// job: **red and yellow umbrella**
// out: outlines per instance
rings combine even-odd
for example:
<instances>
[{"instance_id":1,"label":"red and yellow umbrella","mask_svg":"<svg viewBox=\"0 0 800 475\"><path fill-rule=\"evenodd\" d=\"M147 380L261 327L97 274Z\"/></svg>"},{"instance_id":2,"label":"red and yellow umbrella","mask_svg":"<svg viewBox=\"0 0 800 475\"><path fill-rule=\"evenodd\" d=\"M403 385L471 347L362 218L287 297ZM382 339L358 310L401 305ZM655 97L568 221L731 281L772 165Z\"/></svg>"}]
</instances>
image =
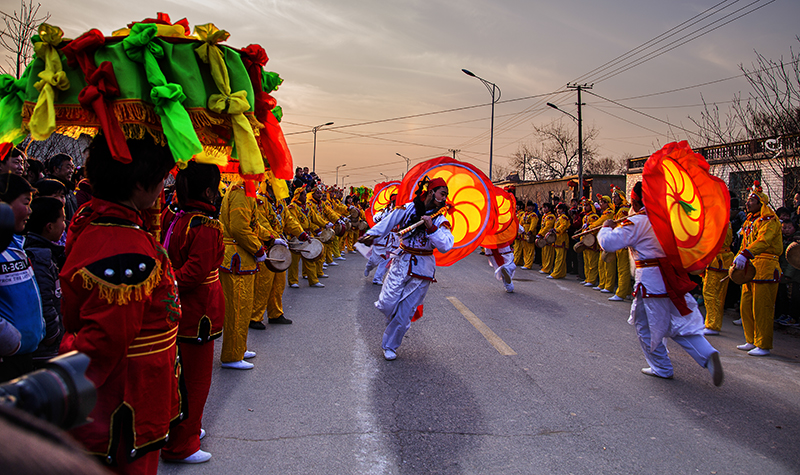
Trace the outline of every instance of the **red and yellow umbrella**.
<instances>
[{"instance_id":1,"label":"red and yellow umbrella","mask_svg":"<svg viewBox=\"0 0 800 475\"><path fill-rule=\"evenodd\" d=\"M683 141L666 145L646 161L643 173L643 198L647 213L656 235L665 252L676 267L681 267L688 272L702 270L712 261L724 243L730 212L728 188L723 181L709 173L709 165L703 156L692 151L687 142Z\"/></svg>"},{"instance_id":2,"label":"red and yellow umbrella","mask_svg":"<svg viewBox=\"0 0 800 475\"><path fill-rule=\"evenodd\" d=\"M487 232L491 233L496 230L497 214L497 205L495 201L495 188L485 174L472 165L447 157L439 157L416 165L406 175L398 190L398 206L413 200L418 181L427 175L430 179L441 178L447 183L449 193L447 202L452 208L446 213L454 239L454 247L444 255L434 250L437 266L449 266L471 253L480 244Z\"/></svg>"},{"instance_id":3,"label":"red and yellow umbrella","mask_svg":"<svg viewBox=\"0 0 800 475\"><path fill-rule=\"evenodd\" d=\"M497 227L495 232L486 236L480 245L487 248L496 249L507 245L515 239L518 231L518 222L516 214L516 200L513 194L495 186L495 198L497 205L498 212L497 219Z\"/></svg>"},{"instance_id":4,"label":"red and yellow umbrella","mask_svg":"<svg viewBox=\"0 0 800 475\"><path fill-rule=\"evenodd\" d=\"M366 213L366 218L369 225L371 227L375 226L374 215L386 207L389 203L392 194L396 194L401 182L399 181L391 181L378 183L373 190L373 196L369 208Z\"/></svg>"}]
</instances>

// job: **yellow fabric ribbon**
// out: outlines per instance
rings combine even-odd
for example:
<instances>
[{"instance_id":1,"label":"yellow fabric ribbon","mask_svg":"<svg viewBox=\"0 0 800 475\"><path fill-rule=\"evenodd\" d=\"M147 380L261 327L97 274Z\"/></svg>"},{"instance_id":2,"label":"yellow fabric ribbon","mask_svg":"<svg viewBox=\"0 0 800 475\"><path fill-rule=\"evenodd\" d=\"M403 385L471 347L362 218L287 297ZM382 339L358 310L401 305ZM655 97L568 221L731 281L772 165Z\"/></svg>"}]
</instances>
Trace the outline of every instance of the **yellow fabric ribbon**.
<instances>
[{"instance_id":1,"label":"yellow fabric ribbon","mask_svg":"<svg viewBox=\"0 0 800 475\"><path fill-rule=\"evenodd\" d=\"M229 33L209 23L195 26L194 33L203 43L195 49L196 54L205 63L210 65L212 77L220 92L209 97L207 107L217 113L230 115L236 151L240 164L240 174L246 176L262 175L265 171L263 159L251 125L244 113L250 109L246 90L231 93L230 80L223 53L217 44L228 39Z\"/></svg>"},{"instance_id":2,"label":"yellow fabric ribbon","mask_svg":"<svg viewBox=\"0 0 800 475\"><path fill-rule=\"evenodd\" d=\"M42 79L34 84L35 88L40 92L37 102L32 112L29 125L33 140L45 140L52 134L56 127L55 108L56 89L67 90L70 86L69 80L63 70L59 52L56 48L62 41L63 31L58 27L44 23L37 28L40 41L34 43L34 50L37 56L45 61L45 69L37 75Z\"/></svg>"},{"instance_id":3,"label":"yellow fabric ribbon","mask_svg":"<svg viewBox=\"0 0 800 475\"><path fill-rule=\"evenodd\" d=\"M271 170L267 172L267 179L274 192L276 199L280 201L290 197L289 192L286 180L277 179Z\"/></svg>"}]
</instances>

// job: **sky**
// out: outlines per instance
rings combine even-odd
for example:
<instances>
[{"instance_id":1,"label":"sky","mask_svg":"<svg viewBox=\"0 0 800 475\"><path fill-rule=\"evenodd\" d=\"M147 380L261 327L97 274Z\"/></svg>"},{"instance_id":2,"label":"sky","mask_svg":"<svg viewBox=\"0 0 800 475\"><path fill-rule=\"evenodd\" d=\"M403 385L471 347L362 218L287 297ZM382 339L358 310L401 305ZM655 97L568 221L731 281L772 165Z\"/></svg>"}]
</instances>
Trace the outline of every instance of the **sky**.
<instances>
[{"instance_id":1,"label":"sky","mask_svg":"<svg viewBox=\"0 0 800 475\"><path fill-rule=\"evenodd\" d=\"M800 49L800 3L796 0L617 0L613 1L565 0L544 2L536 0L397 0L392 2L360 0L217 0L151 1L41 0L41 11L51 13L50 23L60 26L71 39L94 27L108 35L130 22L165 12L175 21L186 17L191 26L211 22L231 35L227 43L235 48L260 43L271 57L265 69L279 73L285 82L273 95L285 111L282 124L296 166L313 166L325 183L370 186L386 179L400 179L406 170L408 157L410 165L459 150L457 157L488 172L490 132L491 94L478 79L463 74L462 67L497 85L503 94L495 107L493 162L502 167L523 142L533 146L533 126L558 121L573 124L572 119L544 104L550 101L576 116L576 95L564 87L570 82L593 83L592 94L583 93L583 126L598 128L597 146L601 157L646 156L670 141L687 139L696 129L688 117L699 119L703 100L726 110L737 92L746 97L750 89L743 76L699 87L691 87L740 75L740 65L751 66L758 53L776 60ZM708 17L695 24L680 26L659 48L697 30L694 39L635 67L626 66L610 78L595 69L710 9ZM330 122L335 124L317 130L315 161L312 127ZM16 1L0 0L3 12L19 7ZM614 100L634 110L623 108L602 98Z\"/></svg>"}]
</instances>

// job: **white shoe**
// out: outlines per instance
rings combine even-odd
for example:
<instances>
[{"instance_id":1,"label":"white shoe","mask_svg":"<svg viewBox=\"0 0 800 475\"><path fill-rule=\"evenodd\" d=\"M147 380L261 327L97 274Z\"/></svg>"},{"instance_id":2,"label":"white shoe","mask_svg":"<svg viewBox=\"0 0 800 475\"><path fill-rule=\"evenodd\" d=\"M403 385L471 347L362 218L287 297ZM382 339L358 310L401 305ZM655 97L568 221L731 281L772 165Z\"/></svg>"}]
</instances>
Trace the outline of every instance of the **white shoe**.
<instances>
[{"instance_id":1,"label":"white shoe","mask_svg":"<svg viewBox=\"0 0 800 475\"><path fill-rule=\"evenodd\" d=\"M298 283L297 285L296 283L294 284L290 284L289 288L298 288L300 287Z\"/></svg>"},{"instance_id":2,"label":"white shoe","mask_svg":"<svg viewBox=\"0 0 800 475\"><path fill-rule=\"evenodd\" d=\"M624 301L624 299L616 295L611 296L613 297L608 298L609 301L619 302L620 301Z\"/></svg>"},{"instance_id":3,"label":"white shoe","mask_svg":"<svg viewBox=\"0 0 800 475\"><path fill-rule=\"evenodd\" d=\"M753 349L757 347L754 344L750 343L744 343L746 344L738 345L737 344L737 349L744 351L748 351Z\"/></svg>"},{"instance_id":4,"label":"white shoe","mask_svg":"<svg viewBox=\"0 0 800 475\"><path fill-rule=\"evenodd\" d=\"M318 276L318 278L329 278L329 275L323 273L323 274Z\"/></svg>"},{"instance_id":5,"label":"white shoe","mask_svg":"<svg viewBox=\"0 0 800 475\"><path fill-rule=\"evenodd\" d=\"M655 377L663 379L673 379L673 375L667 376L661 376L655 373L653 369L649 367L641 369L641 372L646 375Z\"/></svg>"},{"instance_id":6,"label":"white shoe","mask_svg":"<svg viewBox=\"0 0 800 475\"><path fill-rule=\"evenodd\" d=\"M583 284L584 286L589 287L594 287L594 284L591 282L587 282Z\"/></svg>"},{"instance_id":7,"label":"white shoe","mask_svg":"<svg viewBox=\"0 0 800 475\"><path fill-rule=\"evenodd\" d=\"M390 361L395 360L397 356L395 351L389 349L385 349L384 354L385 360Z\"/></svg>"},{"instance_id":8,"label":"white shoe","mask_svg":"<svg viewBox=\"0 0 800 475\"><path fill-rule=\"evenodd\" d=\"M511 275L505 267L500 268L501 273L503 282L506 285L511 283L512 279Z\"/></svg>"},{"instance_id":9,"label":"white shoe","mask_svg":"<svg viewBox=\"0 0 800 475\"><path fill-rule=\"evenodd\" d=\"M734 320L732 323L737 326L742 326L741 317L740 319Z\"/></svg>"},{"instance_id":10,"label":"white shoe","mask_svg":"<svg viewBox=\"0 0 800 475\"><path fill-rule=\"evenodd\" d=\"M720 332L709 328L705 328L703 332L704 335L719 335L720 333Z\"/></svg>"},{"instance_id":11,"label":"white shoe","mask_svg":"<svg viewBox=\"0 0 800 475\"><path fill-rule=\"evenodd\" d=\"M191 455L183 459L165 460L167 462L178 463L193 464L197 464L207 462L212 458L211 454L202 450L198 450L198 451Z\"/></svg>"},{"instance_id":12,"label":"white shoe","mask_svg":"<svg viewBox=\"0 0 800 475\"><path fill-rule=\"evenodd\" d=\"M256 357L256 353L254 351L246 350L243 357L245 359L250 359Z\"/></svg>"},{"instance_id":13,"label":"white shoe","mask_svg":"<svg viewBox=\"0 0 800 475\"><path fill-rule=\"evenodd\" d=\"M530 267L520 266L521 269L530 270L532 269Z\"/></svg>"},{"instance_id":14,"label":"white shoe","mask_svg":"<svg viewBox=\"0 0 800 475\"><path fill-rule=\"evenodd\" d=\"M706 366L710 373L712 378L713 383L715 386L719 386L723 383L724 377L723 371L720 359L718 352L714 352L709 359Z\"/></svg>"},{"instance_id":15,"label":"white shoe","mask_svg":"<svg viewBox=\"0 0 800 475\"><path fill-rule=\"evenodd\" d=\"M307 280L308 277L305 275L303 276L302 277L302 278Z\"/></svg>"},{"instance_id":16,"label":"white shoe","mask_svg":"<svg viewBox=\"0 0 800 475\"><path fill-rule=\"evenodd\" d=\"M600 292L603 293L611 293L613 292L607 289L601 289Z\"/></svg>"},{"instance_id":17,"label":"white shoe","mask_svg":"<svg viewBox=\"0 0 800 475\"><path fill-rule=\"evenodd\" d=\"M605 290L602 287L598 286L591 288L594 290Z\"/></svg>"},{"instance_id":18,"label":"white shoe","mask_svg":"<svg viewBox=\"0 0 800 475\"><path fill-rule=\"evenodd\" d=\"M224 362L220 364L222 368L230 369L247 370L251 369L255 366L251 363L241 360L242 361L230 362L226 363Z\"/></svg>"},{"instance_id":19,"label":"white shoe","mask_svg":"<svg viewBox=\"0 0 800 475\"><path fill-rule=\"evenodd\" d=\"M332 262L327 265L329 266L338 266L339 264L335 262Z\"/></svg>"},{"instance_id":20,"label":"white shoe","mask_svg":"<svg viewBox=\"0 0 800 475\"><path fill-rule=\"evenodd\" d=\"M206 432L203 428L200 429L199 440L201 440L206 436Z\"/></svg>"},{"instance_id":21,"label":"white shoe","mask_svg":"<svg viewBox=\"0 0 800 475\"><path fill-rule=\"evenodd\" d=\"M545 278L549 279L553 279L555 278L551 275L549 275Z\"/></svg>"},{"instance_id":22,"label":"white shoe","mask_svg":"<svg viewBox=\"0 0 800 475\"><path fill-rule=\"evenodd\" d=\"M323 288L326 286L318 281L317 283L310 286L311 287L319 288Z\"/></svg>"},{"instance_id":23,"label":"white shoe","mask_svg":"<svg viewBox=\"0 0 800 475\"><path fill-rule=\"evenodd\" d=\"M514 291L514 287L513 283L508 283L510 284L505 285L505 291L508 293L513 293Z\"/></svg>"},{"instance_id":24,"label":"white shoe","mask_svg":"<svg viewBox=\"0 0 800 475\"><path fill-rule=\"evenodd\" d=\"M770 350L757 347L752 349L746 354L753 356L769 356L770 354Z\"/></svg>"},{"instance_id":25,"label":"white shoe","mask_svg":"<svg viewBox=\"0 0 800 475\"><path fill-rule=\"evenodd\" d=\"M335 258L335 260L339 260L343 261L347 259L342 255L339 255L341 256Z\"/></svg>"},{"instance_id":26,"label":"white shoe","mask_svg":"<svg viewBox=\"0 0 800 475\"><path fill-rule=\"evenodd\" d=\"M542 270L540 270L539 273L544 274L546 274L546 272Z\"/></svg>"}]
</instances>

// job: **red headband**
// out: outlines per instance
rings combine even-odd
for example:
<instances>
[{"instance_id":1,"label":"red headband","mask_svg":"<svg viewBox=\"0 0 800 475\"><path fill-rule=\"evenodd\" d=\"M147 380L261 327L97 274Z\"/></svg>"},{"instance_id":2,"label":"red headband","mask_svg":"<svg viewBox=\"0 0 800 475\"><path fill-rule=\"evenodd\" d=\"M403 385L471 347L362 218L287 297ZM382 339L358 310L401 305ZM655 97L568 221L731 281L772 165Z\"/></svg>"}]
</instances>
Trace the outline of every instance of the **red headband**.
<instances>
[{"instance_id":1,"label":"red headband","mask_svg":"<svg viewBox=\"0 0 800 475\"><path fill-rule=\"evenodd\" d=\"M435 188L442 187L446 187L447 185L444 179L440 177L437 177L429 182L427 190L434 190Z\"/></svg>"},{"instance_id":2,"label":"red headband","mask_svg":"<svg viewBox=\"0 0 800 475\"><path fill-rule=\"evenodd\" d=\"M640 202L642 201L640 196L636 193L634 189L632 189L631 192L631 199L636 201Z\"/></svg>"}]
</instances>

